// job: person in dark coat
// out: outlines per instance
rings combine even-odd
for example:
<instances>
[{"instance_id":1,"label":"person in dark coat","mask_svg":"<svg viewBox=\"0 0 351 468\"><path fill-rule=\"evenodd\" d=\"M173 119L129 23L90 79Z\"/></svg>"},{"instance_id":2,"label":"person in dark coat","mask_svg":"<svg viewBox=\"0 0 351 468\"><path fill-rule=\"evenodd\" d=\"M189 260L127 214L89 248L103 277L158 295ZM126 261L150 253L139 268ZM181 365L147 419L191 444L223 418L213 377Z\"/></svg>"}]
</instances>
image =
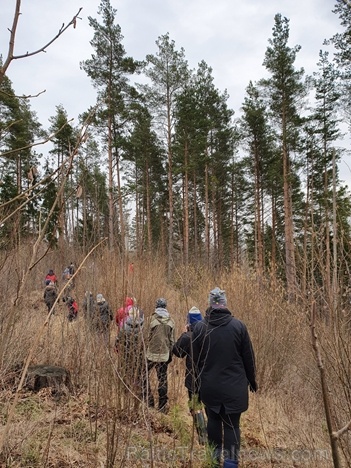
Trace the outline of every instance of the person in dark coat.
<instances>
[{"instance_id":1,"label":"person in dark coat","mask_svg":"<svg viewBox=\"0 0 351 468\"><path fill-rule=\"evenodd\" d=\"M101 293L96 295L97 314L95 317L95 325L97 330L103 334L104 339L106 343L109 343L110 333L110 326L112 319L113 321L113 316L112 311L108 303Z\"/></svg>"},{"instance_id":2,"label":"person in dark coat","mask_svg":"<svg viewBox=\"0 0 351 468\"><path fill-rule=\"evenodd\" d=\"M203 319L201 312L197 307L193 306L188 312L187 319L186 331L182 333L174 345L172 350L173 354L179 358L185 358L186 363L185 382L185 387L187 388L189 399L189 409L194 421L194 425L197 433L199 442L201 445L205 445L207 441L206 423L203 411L203 406L199 397L199 381L197 376L193 358L192 339L192 334L194 326Z\"/></svg>"},{"instance_id":3,"label":"person in dark coat","mask_svg":"<svg viewBox=\"0 0 351 468\"><path fill-rule=\"evenodd\" d=\"M223 449L224 467L229 466L237 467L240 447L240 415L248 409L248 389L256 393L257 388L254 351L248 331L244 323L232 316L227 306L225 291L217 287L209 293L209 304L204 321L200 322L195 326L192 339L194 360L200 381L200 399L204 403L208 420L207 429L208 439L214 450L214 458L219 465Z\"/></svg>"},{"instance_id":4,"label":"person in dark coat","mask_svg":"<svg viewBox=\"0 0 351 468\"><path fill-rule=\"evenodd\" d=\"M133 306L130 310L127 318L124 323L123 327L118 329L118 333L115 342L115 349L119 356L120 369L120 373L127 384L138 396L142 397L142 385L145 366L144 347L143 331L144 317L143 311L135 306Z\"/></svg>"},{"instance_id":5,"label":"person in dark coat","mask_svg":"<svg viewBox=\"0 0 351 468\"><path fill-rule=\"evenodd\" d=\"M83 307L84 317L89 327L92 325L94 317L95 309L95 303L93 295L93 293L89 291L86 291L85 294L83 303Z\"/></svg>"},{"instance_id":6,"label":"person in dark coat","mask_svg":"<svg viewBox=\"0 0 351 468\"><path fill-rule=\"evenodd\" d=\"M187 319L186 331L182 333L173 347L172 351L175 356L179 358L186 358L185 386L188 391L189 402L193 402L193 397L199 393L199 387L197 378L194 371L195 371L193 359L192 344L191 345L193 328L197 322L202 320L203 318L200 311L197 307L193 306L188 312Z\"/></svg>"},{"instance_id":7,"label":"person in dark coat","mask_svg":"<svg viewBox=\"0 0 351 468\"><path fill-rule=\"evenodd\" d=\"M68 313L67 317L69 322L71 322L77 319L78 311L78 305L74 298L73 298L69 296L63 299L63 302L65 302L67 306L68 312Z\"/></svg>"}]
</instances>

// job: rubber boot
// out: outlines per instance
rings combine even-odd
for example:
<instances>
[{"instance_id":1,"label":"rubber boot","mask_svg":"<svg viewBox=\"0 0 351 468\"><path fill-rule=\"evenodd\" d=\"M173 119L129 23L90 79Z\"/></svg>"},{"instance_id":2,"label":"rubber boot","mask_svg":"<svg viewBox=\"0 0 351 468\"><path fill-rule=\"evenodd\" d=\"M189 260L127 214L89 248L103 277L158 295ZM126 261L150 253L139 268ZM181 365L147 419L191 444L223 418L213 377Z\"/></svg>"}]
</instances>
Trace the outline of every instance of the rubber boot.
<instances>
[{"instance_id":1,"label":"rubber boot","mask_svg":"<svg viewBox=\"0 0 351 468\"><path fill-rule=\"evenodd\" d=\"M224 461L223 468L238 468L238 461L237 461L230 459L225 459Z\"/></svg>"},{"instance_id":2,"label":"rubber boot","mask_svg":"<svg viewBox=\"0 0 351 468\"><path fill-rule=\"evenodd\" d=\"M200 408L200 410L193 410L192 413L194 421L195 428L197 432L198 436L199 444L201 445L205 445L207 441L207 429L206 420L203 412Z\"/></svg>"}]
</instances>

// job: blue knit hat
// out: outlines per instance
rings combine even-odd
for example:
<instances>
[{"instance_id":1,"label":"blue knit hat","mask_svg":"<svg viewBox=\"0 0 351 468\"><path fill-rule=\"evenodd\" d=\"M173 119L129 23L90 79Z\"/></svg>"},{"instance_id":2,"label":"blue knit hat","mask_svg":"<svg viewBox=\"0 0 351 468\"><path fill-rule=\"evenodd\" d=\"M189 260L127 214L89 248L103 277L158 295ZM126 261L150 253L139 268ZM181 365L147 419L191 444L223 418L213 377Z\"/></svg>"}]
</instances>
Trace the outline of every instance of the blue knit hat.
<instances>
[{"instance_id":1,"label":"blue knit hat","mask_svg":"<svg viewBox=\"0 0 351 468\"><path fill-rule=\"evenodd\" d=\"M187 323L191 325L195 324L197 322L202 320L203 318L200 311L197 307L193 306L189 311L187 317Z\"/></svg>"},{"instance_id":2,"label":"blue knit hat","mask_svg":"<svg viewBox=\"0 0 351 468\"><path fill-rule=\"evenodd\" d=\"M225 308L227 305L227 301L225 293L225 291L220 289L221 288L217 287L210 291L209 296L209 305L213 308L211 309L221 308Z\"/></svg>"}]
</instances>

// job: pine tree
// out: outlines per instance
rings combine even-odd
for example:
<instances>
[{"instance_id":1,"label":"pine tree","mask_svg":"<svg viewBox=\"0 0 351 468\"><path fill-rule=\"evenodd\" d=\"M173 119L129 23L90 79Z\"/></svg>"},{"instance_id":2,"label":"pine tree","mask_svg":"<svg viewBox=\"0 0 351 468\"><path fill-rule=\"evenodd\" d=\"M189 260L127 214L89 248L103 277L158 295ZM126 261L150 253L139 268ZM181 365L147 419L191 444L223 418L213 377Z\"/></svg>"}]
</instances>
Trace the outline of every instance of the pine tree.
<instances>
[{"instance_id":1,"label":"pine tree","mask_svg":"<svg viewBox=\"0 0 351 468\"><path fill-rule=\"evenodd\" d=\"M168 194L168 275L170 275L173 260L174 226L174 196L173 173L173 150L172 145L174 122L174 113L176 97L184 88L188 80L189 74L188 66L185 56L184 50L176 51L175 42L170 39L168 34L163 36L160 36L156 42L158 49L156 55L147 55L146 60L145 74L151 80L151 84L140 86L146 97L151 114L155 120L155 124L160 138L163 143L167 156Z\"/></svg>"},{"instance_id":2,"label":"pine tree","mask_svg":"<svg viewBox=\"0 0 351 468\"><path fill-rule=\"evenodd\" d=\"M163 231L159 226L165 223L160 217L166 210L167 190L167 178L162 162L164 156L160 141L152 127L152 118L146 107L142 104L134 105L133 116L133 128L126 144L124 173L126 180L126 192L129 200L135 204L135 229L132 247L140 254L145 250L150 253L165 243L162 235Z\"/></svg>"},{"instance_id":3,"label":"pine tree","mask_svg":"<svg viewBox=\"0 0 351 468\"><path fill-rule=\"evenodd\" d=\"M292 300L296 297L297 289L297 275L294 240L293 191L299 179L295 176L292 155L292 151L297 148L298 140L298 130L302 122L298 108L306 94L305 84L302 80L304 73L303 69L297 70L294 66L296 56L300 49L300 45L293 48L288 47L289 33L289 20L278 13L275 17L275 23L273 29L273 38L269 40L269 45L265 54L264 65L272 76L266 80L262 80L262 84L266 87L269 98L269 102L272 114L272 120L276 125L276 129L279 136L279 145L281 153L281 165L283 177L284 204L285 266L287 287L289 296Z\"/></svg>"},{"instance_id":4,"label":"pine tree","mask_svg":"<svg viewBox=\"0 0 351 468\"><path fill-rule=\"evenodd\" d=\"M22 206L8 221L6 229L12 231L11 239L19 246L22 237L33 234L36 228L35 221L37 206L34 192L30 190L30 182L27 176L31 168L38 166L37 157L32 147L35 137L41 134L41 130L35 114L31 110L27 99L16 97L10 80L5 75L0 86L0 148L2 157L0 163L0 169L3 181L6 181L6 186L0 189L1 202L8 202L16 196L16 200L6 204L3 215L6 216ZM26 197L22 196L23 192L27 192Z\"/></svg>"},{"instance_id":5,"label":"pine tree","mask_svg":"<svg viewBox=\"0 0 351 468\"><path fill-rule=\"evenodd\" d=\"M226 92L222 93L214 86L212 70L203 60L199 65L197 71L177 99L175 115L176 119L174 145L175 154L174 165L174 170L176 174L181 176L183 190L177 198L183 202L178 213L178 218L183 220L183 233L184 258L187 262L188 252L188 244L192 246L197 259L203 246L206 262L217 266L223 261L230 258L231 223L230 218L230 182L226 177L233 156L234 136L232 118L233 112L229 109L227 104L228 96ZM188 216L193 225L188 224ZM201 232L205 233L204 239Z\"/></svg>"},{"instance_id":6,"label":"pine tree","mask_svg":"<svg viewBox=\"0 0 351 468\"><path fill-rule=\"evenodd\" d=\"M247 95L244 100L243 107L243 115L241 119L241 133L248 155L245 160L252 189L251 195L253 202L252 211L254 214L253 226L254 224L254 238L253 242L255 265L256 270L261 274L264 270L265 265L264 242L264 221L266 216L265 209L265 193L268 194L268 170L272 160L274 141L274 137L270 130L268 120L267 107L260 93L259 89L250 82L246 91Z\"/></svg>"},{"instance_id":7,"label":"pine tree","mask_svg":"<svg viewBox=\"0 0 351 468\"><path fill-rule=\"evenodd\" d=\"M70 192L68 183L70 174L72 173L72 169L70 159L71 153L75 145L76 138L75 131L69 121L67 112L62 105L58 105L54 116L49 118L50 125L49 130L53 135L52 142L54 148L50 150L50 154L56 158L55 166L58 171L57 184L57 192L60 198L58 205L59 212L58 235L58 244L61 250L64 250L65 242L69 240L70 234L68 229L69 211L68 201ZM66 185L66 191L58 189L62 183Z\"/></svg>"},{"instance_id":8,"label":"pine tree","mask_svg":"<svg viewBox=\"0 0 351 468\"><path fill-rule=\"evenodd\" d=\"M115 228L117 224L115 202L115 189L117 185L117 197L119 213L120 241L120 250L124 252L125 237L122 194L121 190L120 171L121 146L129 116L128 104L135 96L135 90L129 83L129 76L137 70L139 64L131 58L127 56L122 43L123 38L120 26L115 23L116 11L112 6L110 0L101 0L98 12L102 20L100 24L97 19L89 17L89 25L94 29L94 36L90 43L94 50L94 54L80 65L91 79L98 92L98 107L94 122L100 133L104 146L107 150L108 172L109 220L109 248L113 250L115 243ZM116 167L116 175L113 174Z\"/></svg>"},{"instance_id":9,"label":"pine tree","mask_svg":"<svg viewBox=\"0 0 351 468\"><path fill-rule=\"evenodd\" d=\"M78 190L81 194L77 198L77 216L78 220L76 230L76 237L84 252L86 253L103 238L108 237L108 191L106 185L106 176L101 169L101 156L98 143L94 139L92 135L90 135L79 156L79 160L77 170L77 178Z\"/></svg>"},{"instance_id":10,"label":"pine tree","mask_svg":"<svg viewBox=\"0 0 351 468\"><path fill-rule=\"evenodd\" d=\"M335 34L330 40L325 42L327 45L331 43L333 44L336 50L334 57L334 59L341 74L342 80L342 91L341 100L343 104L343 110L350 126L351 117L350 106L349 107L351 92L351 6L349 1L341 0L335 0L335 7L333 12L339 16L340 22L345 29L343 32Z\"/></svg>"},{"instance_id":11,"label":"pine tree","mask_svg":"<svg viewBox=\"0 0 351 468\"><path fill-rule=\"evenodd\" d=\"M314 282L321 278L328 302L331 307L333 302L332 279L332 260L331 239L333 235L333 200L334 182L339 186L338 169L333 167L340 159L340 151L336 149L337 140L341 137L338 114L341 97L341 90L339 82L340 75L334 64L329 61L328 52L319 51L318 71L314 73L313 82L315 90L315 106L309 121L311 132L309 139L309 151L307 156L308 170L308 192L309 196L308 203L310 223L313 224L311 247L315 252L314 257L317 263L312 267L316 274L310 276L312 283L309 287L315 287ZM318 239L314 236L315 231L319 233Z\"/></svg>"}]
</instances>

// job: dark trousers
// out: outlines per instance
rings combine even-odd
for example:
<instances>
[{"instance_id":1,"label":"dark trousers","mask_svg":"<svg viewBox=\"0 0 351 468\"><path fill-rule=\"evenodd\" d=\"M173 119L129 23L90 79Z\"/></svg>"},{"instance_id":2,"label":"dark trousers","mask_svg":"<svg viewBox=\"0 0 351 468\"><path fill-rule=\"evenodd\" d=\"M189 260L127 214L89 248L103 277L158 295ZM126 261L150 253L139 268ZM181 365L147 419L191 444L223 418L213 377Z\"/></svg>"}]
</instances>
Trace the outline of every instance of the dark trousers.
<instances>
[{"instance_id":1,"label":"dark trousers","mask_svg":"<svg viewBox=\"0 0 351 468\"><path fill-rule=\"evenodd\" d=\"M223 449L224 460L225 459L239 460L240 440L240 428L239 426L241 413L225 414L223 406L219 413L216 413L208 408L206 408L206 412L208 420L207 425L208 441L214 450L214 456L217 461L219 461Z\"/></svg>"},{"instance_id":2,"label":"dark trousers","mask_svg":"<svg viewBox=\"0 0 351 468\"><path fill-rule=\"evenodd\" d=\"M156 370L158 381L158 390L159 404L158 408L161 409L165 406L168 400L168 385L167 376L168 362L158 362L148 361L147 366L147 375L144 384L144 396L147 397L149 406L154 407L155 403L153 395L151 389L149 377L150 372L154 367Z\"/></svg>"}]
</instances>

